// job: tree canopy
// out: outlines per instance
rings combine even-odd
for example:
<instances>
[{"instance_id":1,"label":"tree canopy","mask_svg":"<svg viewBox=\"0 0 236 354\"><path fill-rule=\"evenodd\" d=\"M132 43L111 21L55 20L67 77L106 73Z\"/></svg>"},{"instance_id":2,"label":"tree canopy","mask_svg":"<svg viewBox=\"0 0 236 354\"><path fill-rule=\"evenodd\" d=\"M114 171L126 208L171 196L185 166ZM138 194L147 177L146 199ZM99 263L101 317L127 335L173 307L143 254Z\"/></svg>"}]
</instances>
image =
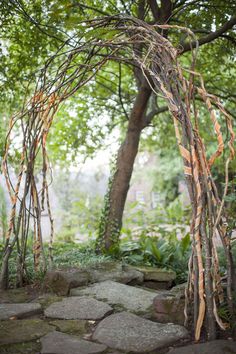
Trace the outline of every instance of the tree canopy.
<instances>
[{"instance_id":1,"label":"tree canopy","mask_svg":"<svg viewBox=\"0 0 236 354\"><path fill-rule=\"evenodd\" d=\"M3 1L1 12L1 83L0 107L3 116L8 116L19 109L25 96L29 96L33 89L35 80L48 57L54 54L65 40L69 41L73 47L73 36L84 28L82 24L85 18L90 19L108 14L113 15L119 13L131 15L141 18L150 23L161 21L160 14L162 4L155 1L130 1L126 2L116 1L105 2L101 1L37 1L33 2L13 1ZM54 158L63 160L73 159L78 151L89 155L104 144L104 136L117 126L124 131L136 92L136 84L133 78L133 70L126 63L120 64L111 62L86 88L62 107L58 114L59 118L54 123L50 145ZM208 44L201 46L196 68L203 74L209 92L218 94L233 115L235 104L235 98L232 77L234 70L235 32L231 31L235 7L234 1L187 1L167 1L161 12L168 11L168 3L171 8L171 14L168 23L172 25L181 25L190 28L202 42ZM154 116L148 133L142 135L149 147L153 145L163 147L162 143L168 136L168 141L173 144L172 133L166 111L159 113L164 104L160 98L159 101L150 103L149 114ZM185 34L178 34L174 31L170 31L169 35L172 41L186 51L188 40ZM212 41L212 33L224 27L228 23L227 28ZM189 60L189 52L182 55L182 61L187 64ZM102 124L97 124L97 116L107 117Z\"/></svg>"}]
</instances>

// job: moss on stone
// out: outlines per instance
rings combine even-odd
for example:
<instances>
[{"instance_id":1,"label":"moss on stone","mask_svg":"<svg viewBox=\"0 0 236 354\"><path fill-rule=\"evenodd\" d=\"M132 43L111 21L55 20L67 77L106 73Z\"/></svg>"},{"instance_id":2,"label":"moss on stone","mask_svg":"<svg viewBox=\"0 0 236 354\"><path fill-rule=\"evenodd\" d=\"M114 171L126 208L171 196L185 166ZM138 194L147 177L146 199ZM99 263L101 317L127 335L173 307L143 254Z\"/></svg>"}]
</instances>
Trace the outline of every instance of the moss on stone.
<instances>
[{"instance_id":1,"label":"moss on stone","mask_svg":"<svg viewBox=\"0 0 236 354\"><path fill-rule=\"evenodd\" d=\"M39 353L41 349L41 345L39 341L32 341L30 342L25 342L21 343L11 344L4 345L0 347L0 353L3 354L32 354Z\"/></svg>"},{"instance_id":2,"label":"moss on stone","mask_svg":"<svg viewBox=\"0 0 236 354\"><path fill-rule=\"evenodd\" d=\"M82 335L88 332L89 330L89 322L84 320L51 320L50 319L49 324L55 326L58 331L63 332L68 334L79 335L77 336Z\"/></svg>"},{"instance_id":3,"label":"moss on stone","mask_svg":"<svg viewBox=\"0 0 236 354\"><path fill-rule=\"evenodd\" d=\"M0 302L2 303L6 302L7 303L21 303L29 301L30 298L32 298L32 294L31 297L27 292L26 288L19 288L15 289L11 289L4 291L0 291Z\"/></svg>"},{"instance_id":4,"label":"moss on stone","mask_svg":"<svg viewBox=\"0 0 236 354\"><path fill-rule=\"evenodd\" d=\"M54 330L55 328L44 321L39 319L27 319L23 320L16 320L0 321L0 345L11 344L31 341L35 340L41 337Z\"/></svg>"},{"instance_id":5,"label":"moss on stone","mask_svg":"<svg viewBox=\"0 0 236 354\"><path fill-rule=\"evenodd\" d=\"M44 294L38 298L37 301L38 302L40 303L43 309L45 309L50 305L53 303L57 302L62 301L64 297L55 295L56 294Z\"/></svg>"}]
</instances>

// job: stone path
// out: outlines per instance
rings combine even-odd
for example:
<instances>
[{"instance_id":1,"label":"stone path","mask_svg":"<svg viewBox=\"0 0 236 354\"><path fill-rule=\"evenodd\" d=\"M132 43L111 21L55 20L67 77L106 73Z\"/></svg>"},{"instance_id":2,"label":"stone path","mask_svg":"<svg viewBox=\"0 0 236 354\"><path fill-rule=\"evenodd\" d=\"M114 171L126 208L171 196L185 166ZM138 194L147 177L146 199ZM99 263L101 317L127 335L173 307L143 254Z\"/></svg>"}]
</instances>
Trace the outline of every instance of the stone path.
<instances>
[{"instance_id":1,"label":"stone path","mask_svg":"<svg viewBox=\"0 0 236 354\"><path fill-rule=\"evenodd\" d=\"M89 326L89 321L83 320L70 320L56 319L55 319L48 321L49 325L54 326L54 330L55 328L56 330L64 333L77 335L82 336L89 332L90 324Z\"/></svg>"},{"instance_id":2,"label":"stone path","mask_svg":"<svg viewBox=\"0 0 236 354\"><path fill-rule=\"evenodd\" d=\"M0 321L0 344L9 344L25 342L31 341L39 338L43 336L49 332L54 330L54 327L51 326L46 322L40 319L27 319L23 320ZM1 346L0 348L0 354L1 352Z\"/></svg>"},{"instance_id":3,"label":"stone path","mask_svg":"<svg viewBox=\"0 0 236 354\"><path fill-rule=\"evenodd\" d=\"M184 327L176 325L155 323L151 321L127 312L121 312L110 316L101 321L97 327L92 338L112 348L124 351L125 353L130 352L141 353L150 351L164 347L165 345L169 345L179 340L188 338L188 332Z\"/></svg>"},{"instance_id":4,"label":"stone path","mask_svg":"<svg viewBox=\"0 0 236 354\"><path fill-rule=\"evenodd\" d=\"M151 316L153 301L157 294L156 292L143 289L126 285L111 281L104 281L106 282L97 283L83 289L79 288L75 289L72 289L70 293L73 297L75 295L86 296L84 295L96 297L96 299L104 301L111 305L118 307L123 310L127 310L134 313L142 315L146 314L149 318Z\"/></svg>"},{"instance_id":5,"label":"stone path","mask_svg":"<svg viewBox=\"0 0 236 354\"><path fill-rule=\"evenodd\" d=\"M108 263L103 263L94 267L89 267L90 281L93 283L101 282L107 280L115 280L115 281L120 283L127 284L131 282L132 281L136 283L142 283L144 279L144 277L143 273L132 267L126 266L125 268L121 263L111 262L106 262Z\"/></svg>"},{"instance_id":6,"label":"stone path","mask_svg":"<svg viewBox=\"0 0 236 354\"><path fill-rule=\"evenodd\" d=\"M50 318L65 319L69 320L70 319L76 319L85 320L83 319L92 320L100 320L113 311L112 307L105 303L100 301L98 301L92 298L84 297L72 297L70 298L66 298L62 301L51 304L44 312L45 316Z\"/></svg>"},{"instance_id":7,"label":"stone path","mask_svg":"<svg viewBox=\"0 0 236 354\"><path fill-rule=\"evenodd\" d=\"M0 304L0 320L6 320L12 318L23 318L31 316L39 313L42 312L41 305L37 303L21 303L19 304Z\"/></svg>"},{"instance_id":8,"label":"stone path","mask_svg":"<svg viewBox=\"0 0 236 354\"><path fill-rule=\"evenodd\" d=\"M174 348L169 351L168 350L168 354L236 354L236 342L231 340L216 340L211 342L198 344L190 345L186 345L188 346L178 348Z\"/></svg>"},{"instance_id":9,"label":"stone path","mask_svg":"<svg viewBox=\"0 0 236 354\"><path fill-rule=\"evenodd\" d=\"M44 289L52 291L59 295L68 295L70 289L93 283L101 282L107 280L113 280L120 283L127 284L131 282L138 284L142 283L144 280L144 273L141 272L132 267L127 266L123 267L121 263L115 262L104 262L90 267L85 270L80 270L76 269L49 271L47 272L44 283Z\"/></svg>"},{"instance_id":10,"label":"stone path","mask_svg":"<svg viewBox=\"0 0 236 354\"><path fill-rule=\"evenodd\" d=\"M124 284L137 285L141 285L149 288L158 289L169 289L176 278L176 273L171 270L166 270L150 267L137 267L121 264L123 263L110 261L96 264L85 269L72 268L61 270L51 270L46 273L43 286L45 291L52 291L58 295L68 295L70 289L94 283L102 282L108 280L110 280Z\"/></svg>"},{"instance_id":11,"label":"stone path","mask_svg":"<svg viewBox=\"0 0 236 354\"><path fill-rule=\"evenodd\" d=\"M102 353L107 349L107 345L99 344L80 339L77 337L55 331L55 332L50 333L40 339L42 346L41 354L50 354L54 353L59 354L89 354Z\"/></svg>"},{"instance_id":12,"label":"stone path","mask_svg":"<svg viewBox=\"0 0 236 354\"><path fill-rule=\"evenodd\" d=\"M111 272L116 280L120 277L122 283L107 280L111 276L107 269L102 279L102 268L93 270L94 280L105 280L85 287L85 277L86 271L70 271L68 277L65 271L57 278L52 277L52 284L56 284L56 294L71 293L71 297L59 296L52 294L24 294L24 289L0 293L0 354L7 354L91 354L102 353L106 354L157 353L182 354L222 354L235 353L234 346L235 342L227 341L220 341L186 346L189 341L188 332L183 326L171 323L159 323L159 318L170 321L174 321L182 303L183 287L174 288L170 291L156 290L148 290L145 286L147 281L161 282L165 280L163 271L159 271L159 276L150 269L130 270L126 277L123 267L117 268L117 265ZM134 282L140 281L142 277L144 288L122 284L133 277ZM174 273L167 273L166 283L170 284ZM185 346L176 348L171 348L174 344ZM59 284L65 285L65 290L59 288ZM78 279L80 273L82 278Z\"/></svg>"},{"instance_id":13,"label":"stone path","mask_svg":"<svg viewBox=\"0 0 236 354\"><path fill-rule=\"evenodd\" d=\"M170 270L161 269L157 268L147 267L136 267L136 270L143 273L144 277L144 281L148 281L165 282L170 282L176 279L176 274L174 271Z\"/></svg>"}]
</instances>

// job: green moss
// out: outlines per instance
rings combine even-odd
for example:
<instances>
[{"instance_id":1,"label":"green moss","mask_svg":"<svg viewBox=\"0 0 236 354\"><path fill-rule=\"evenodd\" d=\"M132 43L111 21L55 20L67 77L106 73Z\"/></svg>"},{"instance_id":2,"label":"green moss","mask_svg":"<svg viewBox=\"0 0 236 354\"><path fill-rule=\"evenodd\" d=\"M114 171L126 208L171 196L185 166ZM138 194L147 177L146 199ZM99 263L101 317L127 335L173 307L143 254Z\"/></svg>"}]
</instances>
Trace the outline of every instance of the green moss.
<instances>
[{"instance_id":1,"label":"green moss","mask_svg":"<svg viewBox=\"0 0 236 354\"><path fill-rule=\"evenodd\" d=\"M58 331L63 332L69 334L78 335L82 335L88 332L89 330L89 322L84 320L51 320L50 319L49 324L55 326Z\"/></svg>"},{"instance_id":2,"label":"green moss","mask_svg":"<svg viewBox=\"0 0 236 354\"><path fill-rule=\"evenodd\" d=\"M58 296L53 294L44 294L44 295L38 298L37 301L38 302L40 303L43 309L45 309L50 305L55 302L57 302L63 300L63 297L62 296Z\"/></svg>"},{"instance_id":3,"label":"green moss","mask_svg":"<svg viewBox=\"0 0 236 354\"><path fill-rule=\"evenodd\" d=\"M10 289L6 291L0 291L0 304L1 302L20 303L26 302L30 299L30 295L27 292L26 288L19 288L15 289Z\"/></svg>"},{"instance_id":4,"label":"green moss","mask_svg":"<svg viewBox=\"0 0 236 354\"><path fill-rule=\"evenodd\" d=\"M22 342L33 341L41 337L54 330L54 327L49 325L48 323L39 319L29 319L25 320L16 320L0 321L0 345L9 345Z\"/></svg>"},{"instance_id":5,"label":"green moss","mask_svg":"<svg viewBox=\"0 0 236 354\"><path fill-rule=\"evenodd\" d=\"M0 353L3 354L34 354L40 352L41 348L41 345L39 341L33 341L29 342L26 342L14 344L9 345L9 344L1 346L0 349Z\"/></svg>"}]
</instances>

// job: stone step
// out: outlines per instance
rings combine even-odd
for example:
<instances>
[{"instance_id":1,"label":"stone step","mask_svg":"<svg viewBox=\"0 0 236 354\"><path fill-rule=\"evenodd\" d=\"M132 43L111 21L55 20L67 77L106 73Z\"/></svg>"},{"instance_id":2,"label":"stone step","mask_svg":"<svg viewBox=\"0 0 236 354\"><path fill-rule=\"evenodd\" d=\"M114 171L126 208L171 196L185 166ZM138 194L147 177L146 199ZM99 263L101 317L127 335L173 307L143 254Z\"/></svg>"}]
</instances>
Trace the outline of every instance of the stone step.
<instances>
[{"instance_id":1,"label":"stone step","mask_svg":"<svg viewBox=\"0 0 236 354\"><path fill-rule=\"evenodd\" d=\"M113 311L112 307L105 303L90 297L70 297L66 298L59 302L56 302L47 307L44 313L46 317L53 318L69 320L69 319L88 320L100 320Z\"/></svg>"},{"instance_id":2,"label":"stone step","mask_svg":"<svg viewBox=\"0 0 236 354\"><path fill-rule=\"evenodd\" d=\"M50 333L40 339L42 346L41 354L91 354L102 353L107 349L107 345L95 343L81 339L75 336L69 335L57 331Z\"/></svg>"},{"instance_id":3,"label":"stone step","mask_svg":"<svg viewBox=\"0 0 236 354\"><path fill-rule=\"evenodd\" d=\"M7 320L11 318L24 318L41 313L42 311L41 305L38 303L19 303L13 304L3 303L5 304L0 304L0 320Z\"/></svg>"},{"instance_id":4,"label":"stone step","mask_svg":"<svg viewBox=\"0 0 236 354\"><path fill-rule=\"evenodd\" d=\"M146 281L166 282L171 282L175 280L176 278L176 274L174 271L160 268L150 267L140 267L134 266L131 268L133 268L142 273L143 273L145 282Z\"/></svg>"},{"instance_id":5,"label":"stone step","mask_svg":"<svg viewBox=\"0 0 236 354\"><path fill-rule=\"evenodd\" d=\"M48 271L46 274L43 286L44 290L53 292L59 295L67 295L70 289L86 285L89 283L95 283L108 280L111 280L126 284L130 282L133 282L140 285L143 281L143 274L137 270L131 267L123 267L122 263L116 262L103 262L95 266L91 266L84 269L72 268L64 270L58 270Z\"/></svg>"},{"instance_id":6,"label":"stone step","mask_svg":"<svg viewBox=\"0 0 236 354\"><path fill-rule=\"evenodd\" d=\"M93 335L92 339L104 344L111 348L124 351L126 353L132 352L139 353L152 351L172 344L182 339L188 338L188 332L184 327L171 324L164 324L156 323L127 312L123 312L114 314L106 318L99 323Z\"/></svg>"},{"instance_id":7,"label":"stone step","mask_svg":"<svg viewBox=\"0 0 236 354\"><path fill-rule=\"evenodd\" d=\"M216 340L214 341L208 342L195 344L191 345L188 345L184 347L173 348L168 351L168 354L221 354L236 354L236 342L231 340Z\"/></svg>"},{"instance_id":8,"label":"stone step","mask_svg":"<svg viewBox=\"0 0 236 354\"><path fill-rule=\"evenodd\" d=\"M111 305L120 307L121 310L127 310L134 313L142 315L146 315L151 318L153 306L153 300L157 294L157 292L147 290L111 281L104 281L106 282L97 283L83 289L79 288L71 290L70 294L73 296L89 296L94 297L98 300L104 301Z\"/></svg>"}]
</instances>

